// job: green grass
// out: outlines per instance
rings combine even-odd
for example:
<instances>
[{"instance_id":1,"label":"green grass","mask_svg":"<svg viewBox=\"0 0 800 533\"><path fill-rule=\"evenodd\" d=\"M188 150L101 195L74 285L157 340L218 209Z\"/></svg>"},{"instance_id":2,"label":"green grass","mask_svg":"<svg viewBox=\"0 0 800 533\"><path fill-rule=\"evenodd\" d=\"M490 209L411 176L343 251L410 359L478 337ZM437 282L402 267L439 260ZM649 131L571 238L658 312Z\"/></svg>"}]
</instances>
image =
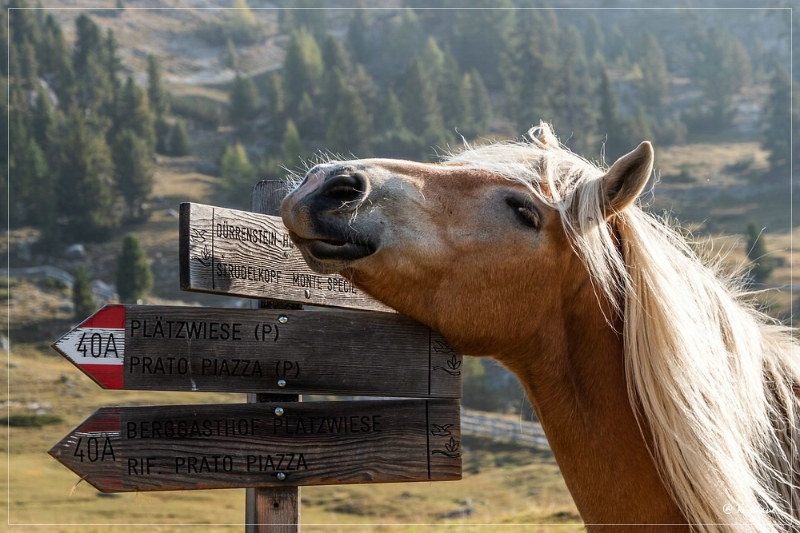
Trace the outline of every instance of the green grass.
<instances>
[{"instance_id":1,"label":"green grass","mask_svg":"<svg viewBox=\"0 0 800 533\"><path fill-rule=\"evenodd\" d=\"M8 494L6 484L0 485L0 499L9 498L9 506L0 508L0 524L8 511L9 531L74 533L147 531L166 532L239 532L243 531L245 489L133 493L104 496L48 455L46 451L100 406L153 404L245 402L244 396L238 394L130 391L103 391L67 361L42 344L15 343L10 358L12 365L0 364L0 380L10 379L10 396L1 399L24 405L34 402L53 405L45 417L53 423L39 426L11 425L8 441L0 440L0 478L8 476L11 490ZM347 485L305 487L301 488L301 520L303 532L328 533L386 531L396 533L426 532L435 533L510 531L577 532L583 528L552 455L547 451L467 436L462 441L464 452L464 480L451 482ZM474 511L464 518L442 518L449 513L468 507ZM541 527L523 524L557 524Z\"/></svg>"},{"instance_id":2,"label":"green grass","mask_svg":"<svg viewBox=\"0 0 800 533\"><path fill-rule=\"evenodd\" d=\"M0 417L0 425L4 425L10 427L33 427L40 428L49 425L62 423L64 421L61 416L48 414L26 413L22 414L15 414L5 417Z\"/></svg>"}]
</instances>

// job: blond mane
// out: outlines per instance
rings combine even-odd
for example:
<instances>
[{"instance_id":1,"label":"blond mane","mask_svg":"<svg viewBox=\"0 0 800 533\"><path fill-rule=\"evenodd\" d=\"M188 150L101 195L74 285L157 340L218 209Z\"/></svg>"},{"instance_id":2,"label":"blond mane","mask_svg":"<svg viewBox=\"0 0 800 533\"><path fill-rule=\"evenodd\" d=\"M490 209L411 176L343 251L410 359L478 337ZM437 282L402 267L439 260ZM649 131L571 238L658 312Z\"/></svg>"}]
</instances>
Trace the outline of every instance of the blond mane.
<instances>
[{"instance_id":1,"label":"blond mane","mask_svg":"<svg viewBox=\"0 0 800 533\"><path fill-rule=\"evenodd\" d=\"M725 277L698 257L680 234L635 205L623 210L607 222L603 210L601 183L602 170L561 146L546 123L530 133L530 142L511 142L464 149L446 160L471 165L524 183L535 195L560 213L563 227L591 275L598 296L609 300L623 319L624 354L629 398L643 432L649 432L653 443L652 454L667 487L696 531L707 533L757 532L772 533L800 530L800 497L798 489L798 452L794 436L798 426L798 348L789 328L780 326L747 303L742 285Z\"/></svg>"}]
</instances>

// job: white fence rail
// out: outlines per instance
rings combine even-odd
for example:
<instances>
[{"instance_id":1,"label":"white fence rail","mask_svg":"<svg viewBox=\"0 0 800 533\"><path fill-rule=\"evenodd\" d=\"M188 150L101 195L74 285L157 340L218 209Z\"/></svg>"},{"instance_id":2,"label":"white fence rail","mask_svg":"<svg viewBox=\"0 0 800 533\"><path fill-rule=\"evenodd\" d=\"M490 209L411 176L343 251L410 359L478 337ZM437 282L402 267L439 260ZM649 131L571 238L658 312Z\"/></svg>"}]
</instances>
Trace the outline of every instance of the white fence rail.
<instances>
[{"instance_id":1,"label":"white fence rail","mask_svg":"<svg viewBox=\"0 0 800 533\"><path fill-rule=\"evenodd\" d=\"M489 437L550 448L540 424L526 421L514 421L467 409L462 407L461 418L461 429L462 433Z\"/></svg>"}]
</instances>

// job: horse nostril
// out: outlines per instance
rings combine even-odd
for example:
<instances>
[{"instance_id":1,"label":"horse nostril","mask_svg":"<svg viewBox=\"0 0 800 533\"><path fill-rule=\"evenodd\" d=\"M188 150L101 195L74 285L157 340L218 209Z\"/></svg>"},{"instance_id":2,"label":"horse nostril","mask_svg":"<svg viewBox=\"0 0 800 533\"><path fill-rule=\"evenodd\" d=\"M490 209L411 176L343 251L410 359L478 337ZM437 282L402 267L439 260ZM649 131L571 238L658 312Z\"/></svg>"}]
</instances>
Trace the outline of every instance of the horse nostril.
<instances>
[{"instance_id":1,"label":"horse nostril","mask_svg":"<svg viewBox=\"0 0 800 533\"><path fill-rule=\"evenodd\" d=\"M357 201L363 196L366 191L366 184L364 179L357 174L343 174L334 176L325 181L319 193L320 197L343 204Z\"/></svg>"}]
</instances>

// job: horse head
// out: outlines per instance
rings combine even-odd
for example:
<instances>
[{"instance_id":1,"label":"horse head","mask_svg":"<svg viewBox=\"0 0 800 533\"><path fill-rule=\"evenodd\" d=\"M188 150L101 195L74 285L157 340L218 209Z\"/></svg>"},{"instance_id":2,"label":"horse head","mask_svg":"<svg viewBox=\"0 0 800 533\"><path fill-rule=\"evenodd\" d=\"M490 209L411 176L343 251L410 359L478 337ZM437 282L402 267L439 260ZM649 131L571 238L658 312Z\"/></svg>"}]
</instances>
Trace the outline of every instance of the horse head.
<instances>
[{"instance_id":1,"label":"horse head","mask_svg":"<svg viewBox=\"0 0 800 533\"><path fill-rule=\"evenodd\" d=\"M536 322L551 331L554 311L589 285L589 278L567 237L559 207L574 198L554 198L553 184L544 181L512 179L507 172L496 172L454 157L451 161L429 164L383 159L330 162L313 167L283 202L281 213L291 236L311 268L321 273L341 272L358 287L392 307L442 332L451 342L467 354L496 355L501 347L529 345L542 333ZM652 168L653 152L649 143L644 143L602 173L597 173L594 183L570 192L569 196L598 195L603 208L595 227L632 203L646 184ZM547 144L538 140L529 146L527 165L539 175L547 163L541 156Z\"/></svg>"}]
</instances>

